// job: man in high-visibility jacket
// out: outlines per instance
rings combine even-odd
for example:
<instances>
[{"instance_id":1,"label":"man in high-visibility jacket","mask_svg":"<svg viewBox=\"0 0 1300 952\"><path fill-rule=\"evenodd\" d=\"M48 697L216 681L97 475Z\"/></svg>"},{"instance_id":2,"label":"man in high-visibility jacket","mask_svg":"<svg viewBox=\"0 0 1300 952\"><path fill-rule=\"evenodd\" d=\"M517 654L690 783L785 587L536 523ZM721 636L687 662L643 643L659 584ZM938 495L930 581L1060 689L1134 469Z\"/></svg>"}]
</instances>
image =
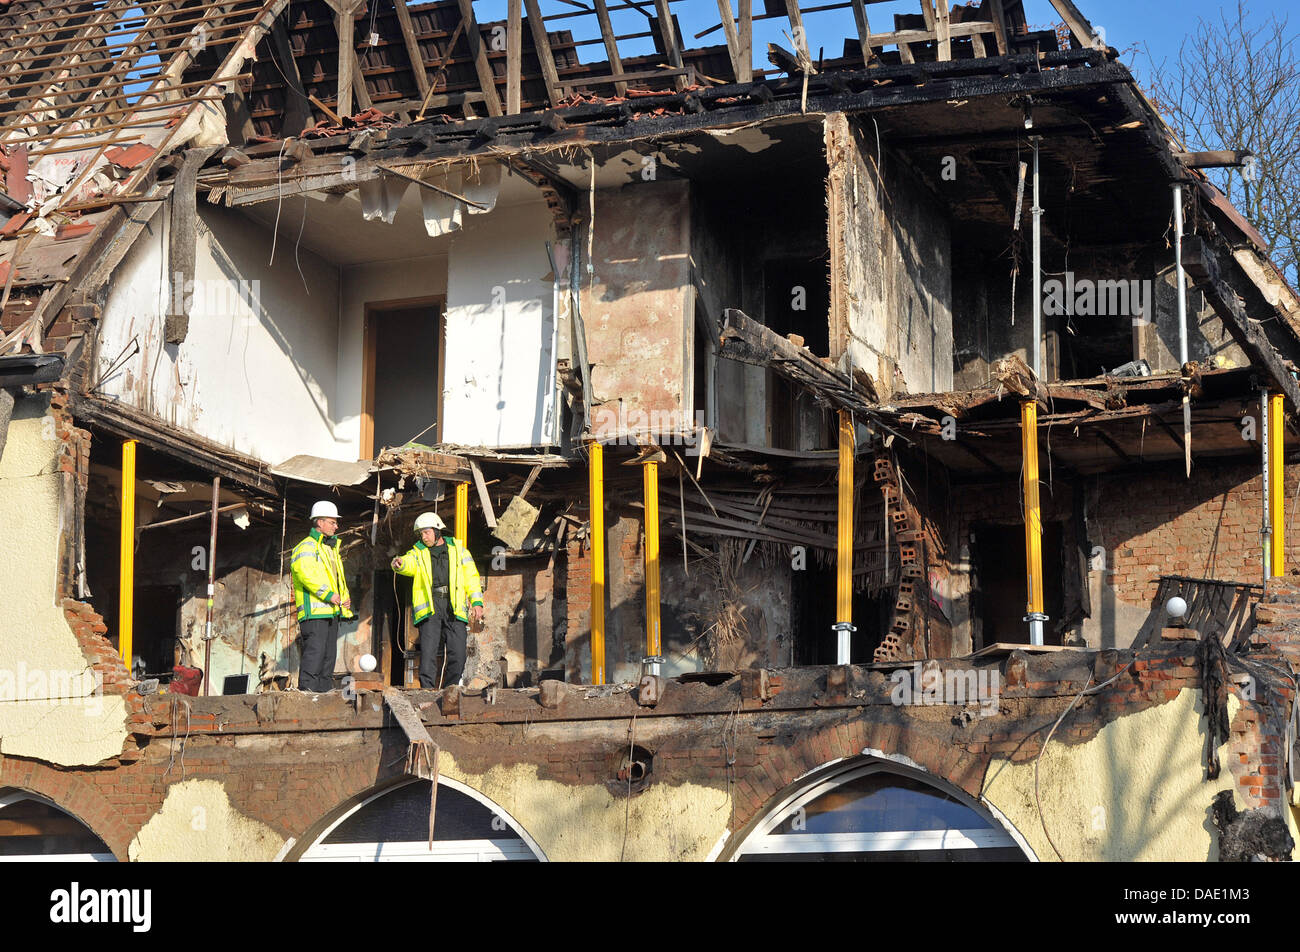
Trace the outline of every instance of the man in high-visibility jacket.
<instances>
[{"instance_id":1,"label":"man in high-visibility jacket","mask_svg":"<svg viewBox=\"0 0 1300 952\"><path fill-rule=\"evenodd\" d=\"M337 536L339 514L334 502L320 501L311 509L312 531L293 550L291 567L295 602L302 640L298 689L309 692L324 692L332 690L340 620L353 618L349 593L340 555L340 541Z\"/></svg>"},{"instance_id":2,"label":"man in high-visibility jacket","mask_svg":"<svg viewBox=\"0 0 1300 952\"><path fill-rule=\"evenodd\" d=\"M423 513L415 521L415 530L420 539L408 552L392 561L392 568L399 574L412 577L412 600L413 620L420 633L420 683L423 688L435 688L460 682L466 660L468 625L470 614L477 622L483 618L484 608L480 576L470 553L452 536L444 536L445 522L435 513ZM445 639L447 647L446 677L439 678L437 656Z\"/></svg>"}]
</instances>

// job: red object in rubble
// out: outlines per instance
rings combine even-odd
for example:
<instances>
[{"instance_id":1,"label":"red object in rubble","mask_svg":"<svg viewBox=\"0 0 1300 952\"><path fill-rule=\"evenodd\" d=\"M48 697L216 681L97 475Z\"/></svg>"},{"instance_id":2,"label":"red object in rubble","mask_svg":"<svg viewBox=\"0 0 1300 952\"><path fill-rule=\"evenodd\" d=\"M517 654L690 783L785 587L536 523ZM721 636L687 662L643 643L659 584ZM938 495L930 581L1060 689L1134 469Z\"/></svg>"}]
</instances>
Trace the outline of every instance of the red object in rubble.
<instances>
[{"instance_id":1,"label":"red object in rubble","mask_svg":"<svg viewBox=\"0 0 1300 952\"><path fill-rule=\"evenodd\" d=\"M197 668L193 668L177 664L173 669L173 677L169 687L170 693L198 696L203 677L203 671Z\"/></svg>"}]
</instances>

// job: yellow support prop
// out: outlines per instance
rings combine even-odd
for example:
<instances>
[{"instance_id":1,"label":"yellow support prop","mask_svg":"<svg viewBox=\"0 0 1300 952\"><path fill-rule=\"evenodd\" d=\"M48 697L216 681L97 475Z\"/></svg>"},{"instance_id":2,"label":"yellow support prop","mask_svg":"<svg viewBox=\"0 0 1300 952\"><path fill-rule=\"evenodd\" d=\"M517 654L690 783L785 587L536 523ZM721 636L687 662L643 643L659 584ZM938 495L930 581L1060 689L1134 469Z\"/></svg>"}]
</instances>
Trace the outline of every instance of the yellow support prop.
<instances>
[{"instance_id":1,"label":"yellow support prop","mask_svg":"<svg viewBox=\"0 0 1300 952\"><path fill-rule=\"evenodd\" d=\"M455 493L455 525L454 529L455 537L461 546L466 545L468 525L468 483L457 483Z\"/></svg>"},{"instance_id":2,"label":"yellow support prop","mask_svg":"<svg viewBox=\"0 0 1300 952\"><path fill-rule=\"evenodd\" d=\"M592 683L599 686L605 683L605 619L604 615L605 575L603 489L603 448L597 441L589 445L589 502L591 541L590 556L591 561L590 580L590 619Z\"/></svg>"},{"instance_id":3,"label":"yellow support prop","mask_svg":"<svg viewBox=\"0 0 1300 952\"><path fill-rule=\"evenodd\" d=\"M1039 494L1039 476L1036 413L1037 407L1035 400L1024 400L1021 405L1022 446L1023 450L1024 515L1028 599L1027 614L1039 614L1043 612L1042 554L1042 525Z\"/></svg>"},{"instance_id":4,"label":"yellow support prop","mask_svg":"<svg viewBox=\"0 0 1300 952\"><path fill-rule=\"evenodd\" d=\"M841 410L839 416L839 473L838 496L837 559L837 584L836 621L840 623L852 623L853 538L854 466L854 431L849 411Z\"/></svg>"},{"instance_id":5,"label":"yellow support prop","mask_svg":"<svg viewBox=\"0 0 1300 952\"><path fill-rule=\"evenodd\" d=\"M1268 405L1269 423L1269 498L1270 550L1269 555L1270 577L1277 577L1285 574L1284 476L1283 457L1284 451L1283 395L1278 392L1269 395Z\"/></svg>"},{"instance_id":6,"label":"yellow support prop","mask_svg":"<svg viewBox=\"0 0 1300 952\"><path fill-rule=\"evenodd\" d=\"M128 671L132 669L133 655L133 605L135 530L136 441L128 440L123 443L122 454L121 512L120 531L119 626L119 652Z\"/></svg>"},{"instance_id":7,"label":"yellow support prop","mask_svg":"<svg viewBox=\"0 0 1300 952\"><path fill-rule=\"evenodd\" d=\"M648 657L660 656L661 638L660 595L658 480L658 462L646 462L643 467L645 552L644 557L646 612L646 648Z\"/></svg>"}]
</instances>

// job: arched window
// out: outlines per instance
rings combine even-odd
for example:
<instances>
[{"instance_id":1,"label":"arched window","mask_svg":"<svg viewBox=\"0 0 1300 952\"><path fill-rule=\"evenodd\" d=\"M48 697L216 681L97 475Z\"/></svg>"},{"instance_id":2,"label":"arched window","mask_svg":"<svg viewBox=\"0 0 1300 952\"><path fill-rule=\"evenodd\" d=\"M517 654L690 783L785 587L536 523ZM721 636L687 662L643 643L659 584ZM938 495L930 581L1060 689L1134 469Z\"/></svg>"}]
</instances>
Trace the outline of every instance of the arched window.
<instances>
[{"instance_id":1,"label":"arched window","mask_svg":"<svg viewBox=\"0 0 1300 952\"><path fill-rule=\"evenodd\" d=\"M0 794L0 861L115 862L115 857L105 843L80 821L45 798L21 790Z\"/></svg>"},{"instance_id":2,"label":"arched window","mask_svg":"<svg viewBox=\"0 0 1300 952\"><path fill-rule=\"evenodd\" d=\"M732 853L732 860L751 861L895 862L902 861L1026 861L1028 853L997 820L959 791L925 774L887 761L872 759L843 764L814 778L805 787L778 803Z\"/></svg>"},{"instance_id":3,"label":"arched window","mask_svg":"<svg viewBox=\"0 0 1300 952\"><path fill-rule=\"evenodd\" d=\"M429 781L412 779L362 800L336 820L300 858L305 861L416 861L449 862L537 861L545 859L537 847L509 816L471 788L442 777L439 782L434 841L430 850L428 839L430 791Z\"/></svg>"}]
</instances>

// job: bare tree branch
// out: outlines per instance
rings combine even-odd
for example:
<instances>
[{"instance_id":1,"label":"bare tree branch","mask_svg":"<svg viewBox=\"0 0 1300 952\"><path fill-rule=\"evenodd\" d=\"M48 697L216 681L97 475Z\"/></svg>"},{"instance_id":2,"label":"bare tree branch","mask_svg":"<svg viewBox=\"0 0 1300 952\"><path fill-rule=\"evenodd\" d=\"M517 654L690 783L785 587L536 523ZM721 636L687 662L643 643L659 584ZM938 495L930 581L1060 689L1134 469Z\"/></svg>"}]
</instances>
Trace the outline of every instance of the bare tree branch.
<instances>
[{"instance_id":1,"label":"bare tree branch","mask_svg":"<svg viewBox=\"0 0 1300 952\"><path fill-rule=\"evenodd\" d=\"M1221 11L1217 23L1202 19L1182 43L1176 63L1152 64L1152 99L1190 151L1248 150L1256 156L1249 169L1206 170L1210 178L1246 216L1265 238L1270 255L1294 287L1300 277L1300 94L1300 71L1295 62L1300 50L1300 37L1285 17L1253 18L1244 0L1238 0L1234 9Z\"/></svg>"}]
</instances>

